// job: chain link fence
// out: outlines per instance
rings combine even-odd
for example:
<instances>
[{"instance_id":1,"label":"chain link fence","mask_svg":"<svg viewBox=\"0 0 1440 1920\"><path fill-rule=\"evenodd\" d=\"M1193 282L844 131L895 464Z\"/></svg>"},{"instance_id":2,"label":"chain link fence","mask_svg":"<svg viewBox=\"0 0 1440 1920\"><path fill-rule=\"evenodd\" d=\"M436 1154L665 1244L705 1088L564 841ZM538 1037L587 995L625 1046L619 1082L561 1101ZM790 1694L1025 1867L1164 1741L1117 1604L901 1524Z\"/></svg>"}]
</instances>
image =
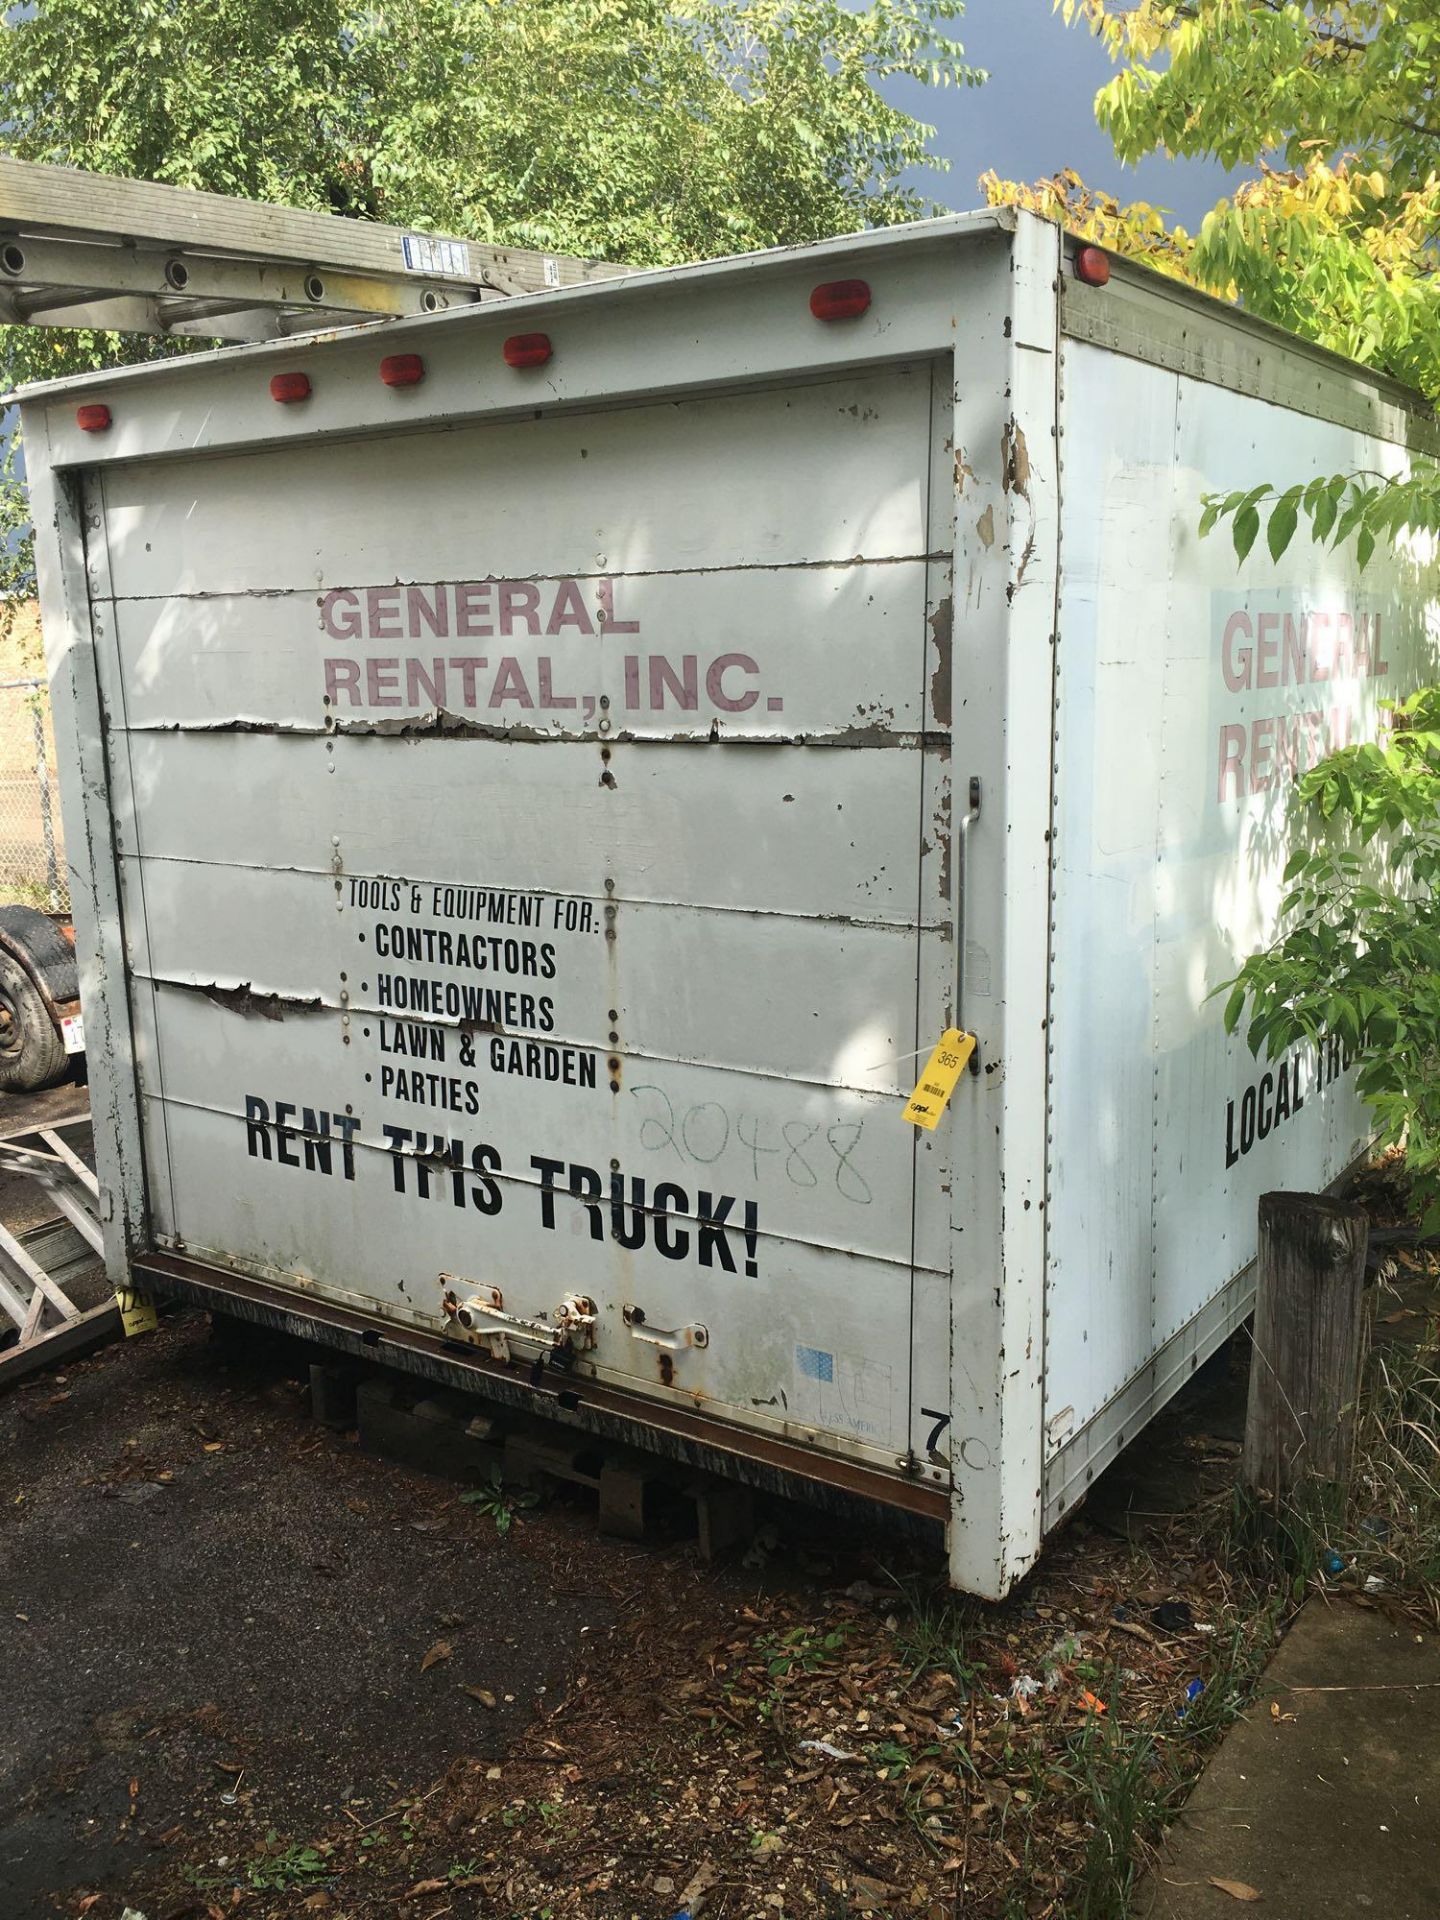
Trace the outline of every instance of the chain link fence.
<instances>
[{"instance_id":1,"label":"chain link fence","mask_svg":"<svg viewBox=\"0 0 1440 1920\"><path fill-rule=\"evenodd\" d=\"M47 684L42 677L0 680L0 904L21 903L49 912L69 912L69 899L55 771L55 751Z\"/></svg>"}]
</instances>

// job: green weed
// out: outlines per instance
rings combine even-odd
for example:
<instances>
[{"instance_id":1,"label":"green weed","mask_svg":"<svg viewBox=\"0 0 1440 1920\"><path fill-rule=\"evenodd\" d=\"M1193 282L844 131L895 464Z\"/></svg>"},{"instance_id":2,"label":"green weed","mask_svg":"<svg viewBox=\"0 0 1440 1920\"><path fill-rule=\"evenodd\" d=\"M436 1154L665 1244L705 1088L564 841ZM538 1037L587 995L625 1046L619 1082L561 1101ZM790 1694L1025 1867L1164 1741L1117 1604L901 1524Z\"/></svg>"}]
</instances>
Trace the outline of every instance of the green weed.
<instances>
[{"instance_id":1,"label":"green weed","mask_svg":"<svg viewBox=\"0 0 1440 1920\"><path fill-rule=\"evenodd\" d=\"M763 1635L756 1642L756 1649L766 1664L767 1673L772 1680L787 1678L795 1673L814 1673L844 1646L845 1632L842 1626L823 1633L808 1625L801 1625L783 1632Z\"/></svg>"},{"instance_id":2,"label":"green weed","mask_svg":"<svg viewBox=\"0 0 1440 1920\"><path fill-rule=\"evenodd\" d=\"M508 1533L518 1513L535 1507L538 1497L533 1491L523 1489L507 1490L498 1474L483 1488L467 1491L459 1496L461 1503L475 1507L482 1514L493 1518L497 1533L503 1536Z\"/></svg>"},{"instance_id":3,"label":"green weed","mask_svg":"<svg viewBox=\"0 0 1440 1920\"><path fill-rule=\"evenodd\" d=\"M280 1892L313 1884L332 1875L333 1867L323 1851L311 1843L297 1842L279 1848L277 1831L272 1829L267 1833L264 1853L247 1864L245 1871L248 1884L252 1890Z\"/></svg>"}]
</instances>

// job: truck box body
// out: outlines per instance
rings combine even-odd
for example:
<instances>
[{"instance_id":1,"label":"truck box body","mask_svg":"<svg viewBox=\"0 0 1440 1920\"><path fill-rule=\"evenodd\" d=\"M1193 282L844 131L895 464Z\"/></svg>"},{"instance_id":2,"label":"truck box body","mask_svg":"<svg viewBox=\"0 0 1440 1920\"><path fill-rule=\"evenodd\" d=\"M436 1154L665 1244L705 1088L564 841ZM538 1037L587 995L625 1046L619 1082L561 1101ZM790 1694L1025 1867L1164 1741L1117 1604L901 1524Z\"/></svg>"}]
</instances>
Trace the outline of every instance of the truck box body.
<instances>
[{"instance_id":1,"label":"truck box body","mask_svg":"<svg viewBox=\"0 0 1440 1920\"><path fill-rule=\"evenodd\" d=\"M1367 1124L1339 1045L1268 1064L1225 1036L1215 989L1276 926L1291 771L1355 737L1427 669L1429 575L1418 560L1320 553L1301 536L1278 567L1196 536L1203 492L1366 466L1396 473L1436 436L1412 395L1121 262L1106 287L1075 279L1072 242L1031 217L995 212L29 390L23 401L112 1271L757 1479L842 1489L945 1521L954 1583L1001 1595L1101 1468L1248 1311L1258 1193L1328 1184L1365 1148ZM978 1050L933 1132L901 1118L929 1049L950 1026L974 1032ZM842 279L869 285L866 312L817 319L811 291ZM552 358L514 368L502 343L545 333ZM309 397L272 399L271 376L300 372ZM108 407L108 428L83 431L77 406Z\"/></svg>"}]
</instances>

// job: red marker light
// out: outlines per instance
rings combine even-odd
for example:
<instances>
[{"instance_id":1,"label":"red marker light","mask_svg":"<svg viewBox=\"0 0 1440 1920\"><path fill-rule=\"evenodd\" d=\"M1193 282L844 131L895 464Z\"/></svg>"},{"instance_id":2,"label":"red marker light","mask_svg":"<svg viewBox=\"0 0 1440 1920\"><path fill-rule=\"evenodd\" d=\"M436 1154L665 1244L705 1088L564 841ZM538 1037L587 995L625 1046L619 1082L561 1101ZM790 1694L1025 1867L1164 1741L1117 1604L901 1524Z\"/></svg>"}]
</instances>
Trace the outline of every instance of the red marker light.
<instances>
[{"instance_id":1,"label":"red marker light","mask_svg":"<svg viewBox=\"0 0 1440 1920\"><path fill-rule=\"evenodd\" d=\"M1111 275L1111 264L1108 255L1095 246L1086 246L1079 249L1075 257L1075 276L1084 284L1100 287L1107 285Z\"/></svg>"},{"instance_id":2,"label":"red marker light","mask_svg":"<svg viewBox=\"0 0 1440 1920\"><path fill-rule=\"evenodd\" d=\"M554 353L550 337L541 331L507 337L503 344L502 354L507 366L518 369L536 367L547 363Z\"/></svg>"},{"instance_id":3,"label":"red marker light","mask_svg":"<svg viewBox=\"0 0 1440 1920\"><path fill-rule=\"evenodd\" d=\"M867 311L871 303L871 290L868 283L862 280L854 279L821 284L812 290L809 301L810 311L818 320L829 321L859 317Z\"/></svg>"},{"instance_id":4,"label":"red marker light","mask_svg":"<svg viewBox=\"0 0 1440 1920\"><path fill-rule=\"evenodd\" d=\"M311 395L312 389L309 377L303 372L293 371L273 375L269 383L269 391L271 399L280 403L291 403L305 400Z\"/></svg>"},{"instance_id":5,"label":"red marker light","mask_svg":"<svg viewBox=\"0 0 1440 1920\"><path fill-rule=\"evenodd\" d=\"M108 405L101 403L89 403L78 406L76 414L76 421L79 428L87 432L103 432L112 425L112 414Z\"/></svg>"},{"instance_id":6,"label":"red marker light","mask_svg":"<svg viewBox=\"0 0 1440 1920\"><path fill-rule=\"evenodd\" d=\"M404 387L418 385L425 378L425 370L422 358L413 352L386 356L380 363L380 376L383 383L390 387Z\"/></svg>"}]
</instances>

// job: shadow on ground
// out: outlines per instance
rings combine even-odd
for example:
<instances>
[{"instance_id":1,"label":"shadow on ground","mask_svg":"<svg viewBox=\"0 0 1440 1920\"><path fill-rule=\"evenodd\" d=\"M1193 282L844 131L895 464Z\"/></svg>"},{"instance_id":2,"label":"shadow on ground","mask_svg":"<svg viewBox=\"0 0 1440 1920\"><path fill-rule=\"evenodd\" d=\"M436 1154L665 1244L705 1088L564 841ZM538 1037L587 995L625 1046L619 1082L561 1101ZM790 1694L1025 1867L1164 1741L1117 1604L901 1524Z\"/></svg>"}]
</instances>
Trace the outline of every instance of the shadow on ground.
<instances>
[{"instance_id":1,"label":"shadow on ground","mask_svg":"<svg viewBox=\"0 0 1440 1920\"><path fill-rule=\"evenodd\" d=\"M0 1910L10 1920L75 1911L67 1889L125 1886L145 1873L148 1856L203 1832L207 1849L233 1831L237 1857L250 1853L269 1826L307 1831L343 1809L361 1827L392 1805L401 1783L440 1776L456 1758L499 1755L566 1678L580 1632L609 1623L614 1602L581 1535L540 1556L455 1503L453 1489L368 1457L306 1420L302 1385L250 1360L237 1377L200 1316L175 1318L158 1334L0 1399L0 1595L7 1651L0 1768ZM465 1687L494 1696L493 1710Z\"/></svg>"}]
</instances>

